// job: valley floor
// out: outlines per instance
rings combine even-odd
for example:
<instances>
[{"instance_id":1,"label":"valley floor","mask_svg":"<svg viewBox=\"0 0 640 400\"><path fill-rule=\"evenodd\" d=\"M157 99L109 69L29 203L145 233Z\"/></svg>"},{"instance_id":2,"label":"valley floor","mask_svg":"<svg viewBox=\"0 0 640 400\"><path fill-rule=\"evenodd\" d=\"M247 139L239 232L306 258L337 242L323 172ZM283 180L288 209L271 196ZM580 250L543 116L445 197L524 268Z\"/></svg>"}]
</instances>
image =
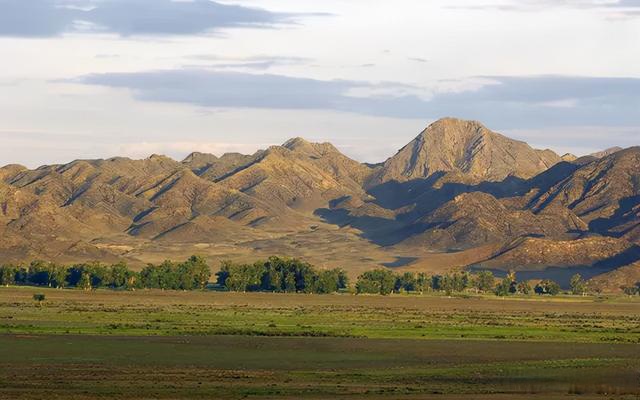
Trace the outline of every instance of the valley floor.
<instances>
[{"instance_id":1,"label":"valley floor","mask_svg":"<svg viewBox=\"0 0 640 400\"><path fill-rule=\"evenodd\" d=\"M145 291L125 292L22 288L0 288L0 399L82 399L291 398L333 399L337 398L438 399L598 398L637 399L640 394L640 300L621 297L603 298L452 298L433 296L412 296L294 295L290 294ZM35 292L47 295L41 306L31 299Z\"/></svg>"}]
</instances>

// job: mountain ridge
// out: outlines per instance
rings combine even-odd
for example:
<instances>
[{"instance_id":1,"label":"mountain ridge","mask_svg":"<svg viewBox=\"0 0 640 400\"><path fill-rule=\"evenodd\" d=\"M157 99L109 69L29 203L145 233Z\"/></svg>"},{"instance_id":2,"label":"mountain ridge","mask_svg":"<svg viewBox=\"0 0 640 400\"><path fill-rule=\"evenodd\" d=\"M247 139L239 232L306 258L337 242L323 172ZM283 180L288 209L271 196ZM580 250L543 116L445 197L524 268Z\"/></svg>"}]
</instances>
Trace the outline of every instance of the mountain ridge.
<instances>
[{"instance_id":1,"label":"mountain ridge","mask_svg":"<svg viewBox=\"0 0 640 400\"><path fill-rule=\"evenodd\" d=\"M531 242L518 242L519 238L536 237L552 242L556 253L547 256L550 266L553 260L576 260L571 242L597 236L616 243L606 247L625 253L621 260L636 262L628 249L640 243L640 147L611 150L589 160L561 157L549 150L539 150L490 130L478 122L448 118L431 123L422 133L382 164L363 164L345 156L331 143L313 143L299 137L249 155L230 153L219 156L195 151L179 162L161 154L138 160L120 157L94 160L82 160L30 169L16 164L0 167L0 259L18 262L38 258L66 261L125 259L134 264L192 253L202 253L216 259L231 257L247 258L277 254L303 257L323 266L343 265L352 273L389 264L395 259L416 259L415 264L429 267L431 259L449 259L451 269L462 261L494 266L506 258L496 253L487 260L486 249L516 243L523 248L509 254L525 254ZM593 245L594 251L604 241L592 240ZM536 261L534 270L545 263ZM436 256L437 251L451 256Z\"/></svg>"}]
</instances>

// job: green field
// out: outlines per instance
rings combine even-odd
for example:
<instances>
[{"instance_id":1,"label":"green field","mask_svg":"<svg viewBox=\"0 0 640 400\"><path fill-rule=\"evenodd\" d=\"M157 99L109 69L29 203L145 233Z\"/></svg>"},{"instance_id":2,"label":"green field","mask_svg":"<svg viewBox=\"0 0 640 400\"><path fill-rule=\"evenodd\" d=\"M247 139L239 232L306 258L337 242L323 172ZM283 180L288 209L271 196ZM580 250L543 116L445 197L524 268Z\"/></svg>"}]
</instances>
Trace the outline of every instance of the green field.
<instances>
[{"instance_id":1,"label":"green field","mask_svg":"<svg viewBox=\"0 0 640 400\"><path fill-rule=\"evenodd\" d=\"M1 288L0 293L0 399L189 398L508 398L640 398L640 301L623 298L452 298L432 296L410 296L296 295L290 294L145 291L129 292L62 290L27 288ZM43 292L48 299L40 306L31 298L35 292Z\"/></svg>"}]
</instances>

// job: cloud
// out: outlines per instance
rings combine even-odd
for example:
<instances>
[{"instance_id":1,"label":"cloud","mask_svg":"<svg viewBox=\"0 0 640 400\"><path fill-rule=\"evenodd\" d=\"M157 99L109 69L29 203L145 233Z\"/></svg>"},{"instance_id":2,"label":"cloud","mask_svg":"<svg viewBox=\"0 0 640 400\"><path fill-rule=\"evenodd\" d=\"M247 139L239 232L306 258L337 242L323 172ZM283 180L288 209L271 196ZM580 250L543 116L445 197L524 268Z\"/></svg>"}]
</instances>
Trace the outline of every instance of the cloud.
<instances>
[{"instance_id":1,"label":"cloud","mask_svg":"<svg viewBox=\"0 0 640 400\"><path fill-rule=\"evenodd\" d=\"M217 69L239 69L262 70L266 70L273 67L282 66L300 65L309 63L313 61L312 59L301 57L271 56L257 56L237 58L222 57L208 54L201 54L188 57L187 58L199 61L213 62L208 65L196 65L191 67L200 68L207 67Z\"/></svg>"},{"instance_id":2,"label":"cloud","mask_svg":"<svg viewBox=\"0 0 640 400\"><path fill-rule=\"evenodd\" d=\"M640 125L640 83L640 79L634 78L584 77L561 76L529 76L525 77L488 77L495 81L476 90L454 93L444 93L437 96L430 102L434 107L430 110L447 114L451 111L466 118L478 119L505 128L516 128L520 127L535 128L554 126L636 126Z\"/></svg>"},{"instance_id":3,"label":"cloud","mask_svg":"<svg viewBox=\"0 0 640 400\"><path fill-rule=\"evenodd\" d=\"M123 36L146 35L191 35L202 34L225 28L254 27L271 28L285 24L294 24L302 14L277 13L262 9L235 5L223 4L208 0L16 0L0 0L0 36L29 37L49 37L69 33L113 33Z\"/></svg>"},{"instance_id":4,"label":"cloud","mask_svg":"<svg viewBox=\"0 0 640 400\"><path fill-rule=\"evenodd\" d=\"M628 147L640 145L640 127L582 126L563 126L563 127L539 129L522 129L508 130L503 133L516 139L523 140L536 147L541 148L552 148L560 153L572 152L577 155L585 155L614 146Z\"/></svg>"},{"instance_id":5,"label":"cloud","mask_svg":"<svg viewBox=\"0 0 640 400\"><path fill-rule=\"evenodd\" d=\"M77 83L127 89L131 91L136 99L146 101L183 103L216 108L297 109L320 109L386 117L431 119L448 116L479 120L500 129L537 128L549 126L640 126L640 78L624 78L553 76L500 77L481 77L486 83L474 89L420 96L415 93L423 89L388 83L379 84L342 80L327 81L268 74L256 74L196 69L182 69L131 73L112 73L87 75L76 79Z\"/></svg>"},{"instance_id":6,"label":"cloud","mask_svg":"<svg viewBox=\"0 0 640 400\"><path fill-rule=\"evenodd\" d=\"M518 12L537 11L544 10L550 8L567 8L604 11L608 14L615 11L615 14L631 17L640 15L640 0L513 0L502 3L490 2L471 5L455 5L446 7L451 9L484 10L514 11Z\"/></svg>"}]
</instances>

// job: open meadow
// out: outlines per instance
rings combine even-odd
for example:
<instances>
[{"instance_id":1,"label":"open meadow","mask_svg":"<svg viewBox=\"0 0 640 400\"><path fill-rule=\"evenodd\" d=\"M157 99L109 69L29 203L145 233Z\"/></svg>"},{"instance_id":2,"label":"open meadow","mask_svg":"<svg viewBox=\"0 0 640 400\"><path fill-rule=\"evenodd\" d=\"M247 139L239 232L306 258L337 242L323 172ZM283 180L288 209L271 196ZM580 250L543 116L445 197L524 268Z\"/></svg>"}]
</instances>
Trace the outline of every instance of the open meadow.
<instances>
[{"instance_id":1,"label":"open meadow","mask_svg":"<svg viewBox=\"0 0 640 400\"><path fill-rule=\"evenodd\" d=\"M268 293L191 292L145 290L132 292L63 290L20 287L0 289L0 395L3 399L186 398L492 398L604 398L637 399L640 395L640 301L623 297L602 298L576 297L538 298L453 297L405 295L381 296L276 294ZM40 304L32 299L35 293L44 293L47 299Z\"/></svg>"}]
</instances>

